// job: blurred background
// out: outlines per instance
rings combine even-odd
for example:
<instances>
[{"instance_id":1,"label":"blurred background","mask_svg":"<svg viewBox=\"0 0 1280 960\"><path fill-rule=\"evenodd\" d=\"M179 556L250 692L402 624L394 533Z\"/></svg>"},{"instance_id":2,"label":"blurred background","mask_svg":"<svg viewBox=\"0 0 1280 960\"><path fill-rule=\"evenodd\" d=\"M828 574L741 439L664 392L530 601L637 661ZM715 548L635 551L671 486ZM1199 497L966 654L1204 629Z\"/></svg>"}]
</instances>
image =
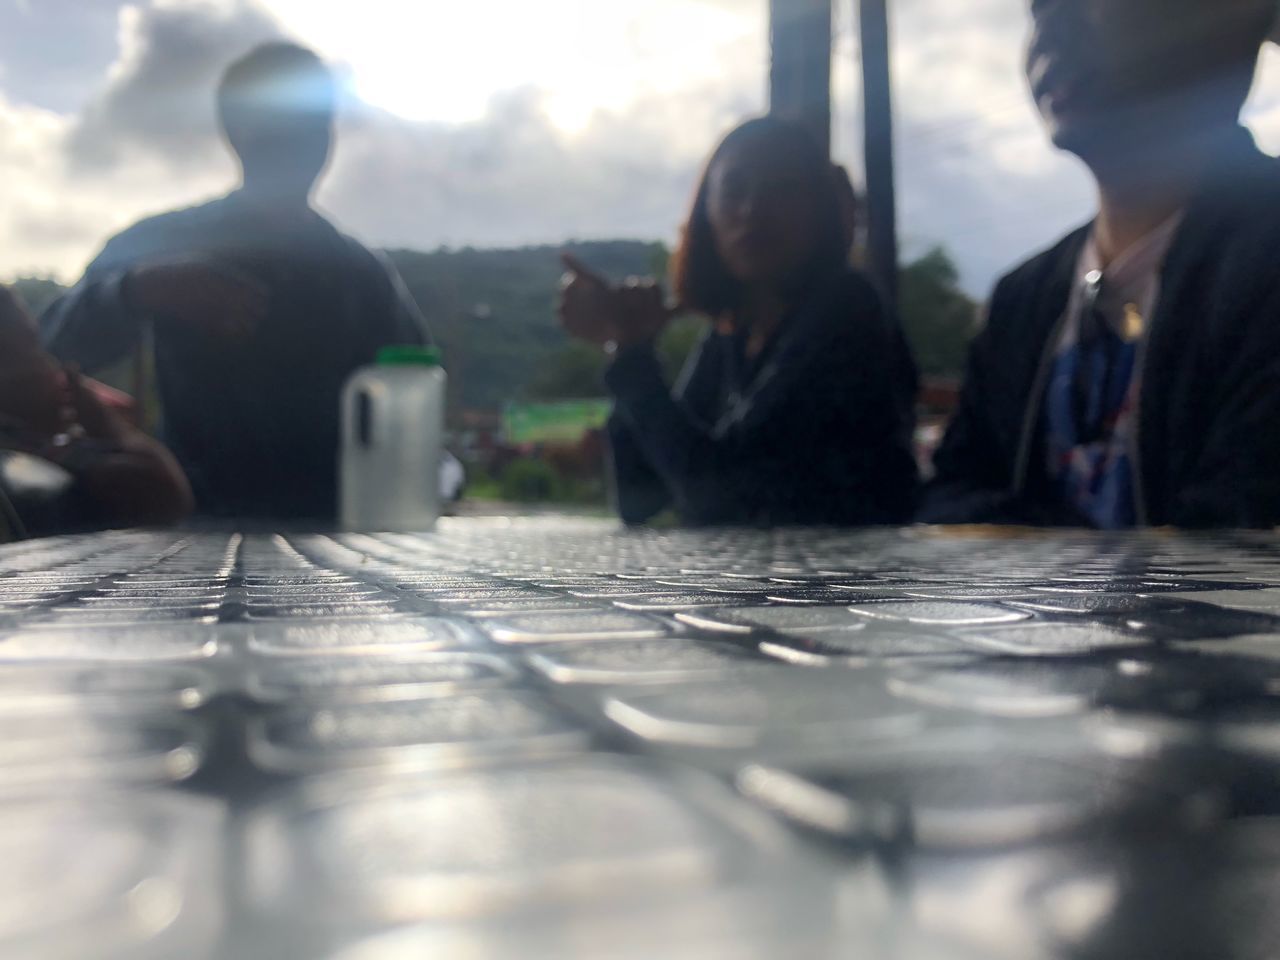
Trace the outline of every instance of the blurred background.
<instances>
[{"instance_id":1,"label":"blurred background","mask_svg":"<svg viewBox=\"0 0 1280 960\"><path fill-rule=\"evenodd\" d=\"M0 273L37 312L80 272L105 239L145 214L210 199L232 186L236 172L217 136L211 91L223 66L257 42L282 36L310 45L342 69L348 95L334 165L317 199L343 230L390 254L429 320L450 372L449 447L467 468L464 509L484 512L547 503L591 510L605 506L601 428L609 408L598 382L602 361L589 347L571 345L555 324L553 304L563 246L612 277L663 273L702 161L729 127L769 104L769 0L467 0L364 0L359 4L282 0L0 0ZM1024 88L1020 66L1029 0L890 0L901 251L900 310L925 378L920 442L925 451L944 422L983 298L1001 272L1091 214L1088 181L1075 163L1047 147ZM832 150L862 188L861 50L853 1L833 3ZM1280 151L1280 51L1269 50L1247 118L1265 150ZM104 379L137 397L141 422L157 420L147 374L129 365ZM663 346L673 373L701 334L693 321L674 325Z\"/></svg>"}]
</instances>

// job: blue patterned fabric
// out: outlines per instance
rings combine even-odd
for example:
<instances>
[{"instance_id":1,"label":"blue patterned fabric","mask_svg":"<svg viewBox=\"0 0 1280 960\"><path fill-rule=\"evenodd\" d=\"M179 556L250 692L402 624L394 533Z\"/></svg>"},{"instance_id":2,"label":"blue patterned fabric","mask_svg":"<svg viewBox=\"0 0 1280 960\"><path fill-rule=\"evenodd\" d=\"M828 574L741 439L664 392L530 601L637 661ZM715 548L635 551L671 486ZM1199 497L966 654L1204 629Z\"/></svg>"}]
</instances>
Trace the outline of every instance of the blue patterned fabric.
<instances>
[{"instance_id":1,"label":"blue patterned fabric","mask_svg":"<svg viewBox=\"0 0 1280 960\"><path fill-rule=\"evenodd\" d=\"M1070 342L1055 358L1045 404L1047 449L1050 471L1063 496L1091 525L1103 529L1124 529L1137 525L1133 468L1129 441L1137 395L1134 382L1138 344L1125 341L1106 325L1088 343Z\"/></svg>"}]
</instances>

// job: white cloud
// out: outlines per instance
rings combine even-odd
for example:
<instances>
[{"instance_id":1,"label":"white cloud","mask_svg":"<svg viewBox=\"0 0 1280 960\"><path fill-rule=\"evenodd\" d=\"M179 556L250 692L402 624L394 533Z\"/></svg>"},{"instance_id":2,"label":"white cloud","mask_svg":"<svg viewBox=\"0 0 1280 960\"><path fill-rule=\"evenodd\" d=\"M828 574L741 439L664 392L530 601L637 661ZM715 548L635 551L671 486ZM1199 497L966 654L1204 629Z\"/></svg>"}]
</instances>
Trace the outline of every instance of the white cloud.
<instances>
[{"instance_id":1,"label":"white cloud","mask_svg":"<svg viewBox=\"0 0 1280 960\"><path fill-rule=\"evenodd\" d=\"M340 143L335 168L319 199L356 233L394 245L500 245L595 237L674 237L700 167L720 136L741 118L764 110L763 91L755 89L749 49L736 58L726 58L723 75L673 94L653 93L617 110L597 110L581 131L567 131L553 121L553 96L531 86L493 99L482 119L457 125L410 123L376 110L352 118Z\"/></svg>"},{"instance_id":2,"label":"white cloud","mask_svg":"<svg viewBox=\"0 0 1280 960\"><path fill-rule=\"evenodd\" d=\"M160 155L183 172L207 169L217 144L214 103L215 83L228 62L262 41L281 37L281 28L253 0L156 0L148 6L131 5L121 9L119 25L120 56L112 67L103 93L88 106L73 130L68 144L75 167L90 170L108 168L138 161L140 157Z\"/></svg>"},{"instance_id":3,"label":"white cloud","mask_svg":"<svg viewBox=\"0 0 1280 960\"><path fill-rule=\"evenodd\" d=\"M575 219L576 197L588 192L584 184L576 192L566 189L574 158L563 137L548 121L538 92L526 89L496 100L487 115L476 122L457 125L410 124L386 114L371 113L349 126L340 144L336 165L320 197L322 204L358 234L380 236L386 244L409 246L449 244L493 245L546 237L553 228L539 219L553 203L562 219ZM387 190L388 177L394 180L395 190Z\"/></svg>"},{"instance_id":4,"label":"white cloud","mask_svg":"<svg viewBox=\"0 0 1280 960\"><path fill-rule=\"evenodd\" d=\"M601 0L446 0L363 0L358 19L350 19L351 5L299 0L137 0L120 16L118 61L79 117L50 112L0 96L0 275L47 268L71 278L107 236L141 215L208 197L232 184L234 168L217 138L212 109L212 88L221 66L258 40L287 31L343 64L378 106L345 120L334 167L319 199L343 226L378 246L498 245L610 236L673 238L704 156L733 121L763 109L768 62L764 0L650 0L640 5ZM939 241L953 250L969 290L983 294L997 274L1090 215L1089 180L1075 162L1052 151L1042 136L1020 74L1028 0L894 0L893 15L900 201L905 254ZM837 156L857 174L859 163L857 37L848 2L844 2L835 64ZM1249 118L1265 147L1280 151L1280 51L1268 52Z\"/></svg>"},{"instance_id":5,"label":"white cloud","mask_svg":"<svg viewBox=\"0 0 1280 960\"><path fill-rule=\"evenodd\" d=\"M1245 115L1248 124L1254 132L1260 146L1269 153L1280 154L1280 48L1270 44L1264 51L1255 88Z\"/></svg>"},{"instance_id":6,"label":"white cloud","mask_svg":"<svg viewBox=\"0 0 1280 960\"><path fill-rule=\"evenodd\" d=\"M747 36L755 39L762 58L765 0L648 0L640 4L581 0L470 0L466 4L448 0L362 0L360 17L352 18L347 7L304 0L270 0L272 10L305 42L350 65L358 91L372 104L408 119L439 123L475 122L483 116L492 95L535 84L543 93L549 113L571 127L581 127L601 104L619 109L656 94L673 93L714 80L721 72L725 51ZM753 80L763 90L763 74Z\"/></svg>"},{"instance_id":7,"label":"white cloud","mask_svg":"<svg viewBox=\"0 0 1280 960\"><path fill-rule=\"evenodd\" d=\"M762 26L727 38L680 84L667 79L635 92L626 103L600 105L577 130L556 124L557 92L530 85L497 94L474 120L453 124L413 122L373 108L349 117L343 125L334 167L319 199L341 224L372 244L429 247L442 243L492 245L599 236L673 237L702 158L734 119L763 110ZM144 213L201 199L230 184L233 167L216 138L211 91L221 65L279 27L249 0L156 0L148 6L129 6L121 16L121 52L102 93L79 119L15 108L7 115L10 127L37 138L20 156L13 146L0 146L0 229L29 240L0 247L0 276L42 267L70 278L108 235ZM4 175L12 166L25 171L17 180Z\"/></svg>"},{"instance_id":8,"label":"white cloud","mask_svg":"<svg viewBox=\"0 0 1280 960\"><path fill-rule=\"evenodd\" d=\"M229 178L230 164L224 161L220 172L215 168L189 180L175 180L166 162L144 156L126 167L91 177L76 176L67 160L67 144L74 130L73 121L56 113L15 105L0 97L0 210L0 275L52 272L69 279L105 238L141 214L212 193Z\"/></svg>"}]
</instances>

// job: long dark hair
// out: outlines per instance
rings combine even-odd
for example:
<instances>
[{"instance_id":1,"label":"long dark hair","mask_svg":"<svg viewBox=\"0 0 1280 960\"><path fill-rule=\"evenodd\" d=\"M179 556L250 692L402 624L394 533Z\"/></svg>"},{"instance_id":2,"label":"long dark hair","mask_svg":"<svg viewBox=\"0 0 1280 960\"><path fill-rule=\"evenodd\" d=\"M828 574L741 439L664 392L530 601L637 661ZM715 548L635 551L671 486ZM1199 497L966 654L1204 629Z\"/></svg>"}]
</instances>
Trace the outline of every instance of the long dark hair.
<instances>
[{"instance_id":1,"label":"long dark hair","mask_svg":"<svg viewBox=\"0 0 1280 960\"><path fill-rule=\"evenodd\" d=\"M700 179L679 246L673 258L671 271L675 296L682 308L716 318L740 306L741 284L732 277L717 251L708 209L709 177L715 165L727 151L739 145L771 143L781 145L805 183L810 186L818 219L817 234L811 257L789 284L792 293L799 293L809 283L841 268L848 260L850 238L839 183L833 167L812 136L802 126L772 115L747 121L728 134L713 153Z\"/></svg>"}]
</instances>

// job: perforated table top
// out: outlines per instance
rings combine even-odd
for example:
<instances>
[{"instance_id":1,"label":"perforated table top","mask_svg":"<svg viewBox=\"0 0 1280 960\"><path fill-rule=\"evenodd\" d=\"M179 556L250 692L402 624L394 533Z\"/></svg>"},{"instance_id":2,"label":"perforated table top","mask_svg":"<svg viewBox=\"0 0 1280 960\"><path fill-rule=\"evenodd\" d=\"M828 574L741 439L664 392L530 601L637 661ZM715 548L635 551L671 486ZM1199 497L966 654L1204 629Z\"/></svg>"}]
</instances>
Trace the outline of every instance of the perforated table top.
<instances>
[{"instance_id":1,"label":"perforated table top","mask_svg":"<svg viewBox=\"0 0 1280 960\"><path fill-rule=\"evenodd\" d=\"M29 958L685 958L1271 958L1280 953L1280 542L1274 535L1083 534L969 530L627 532L601 520L451 520L429 535L248 535L119 533L27 543L0 549L0 956Z\"/></svg>"}]
</instances>

